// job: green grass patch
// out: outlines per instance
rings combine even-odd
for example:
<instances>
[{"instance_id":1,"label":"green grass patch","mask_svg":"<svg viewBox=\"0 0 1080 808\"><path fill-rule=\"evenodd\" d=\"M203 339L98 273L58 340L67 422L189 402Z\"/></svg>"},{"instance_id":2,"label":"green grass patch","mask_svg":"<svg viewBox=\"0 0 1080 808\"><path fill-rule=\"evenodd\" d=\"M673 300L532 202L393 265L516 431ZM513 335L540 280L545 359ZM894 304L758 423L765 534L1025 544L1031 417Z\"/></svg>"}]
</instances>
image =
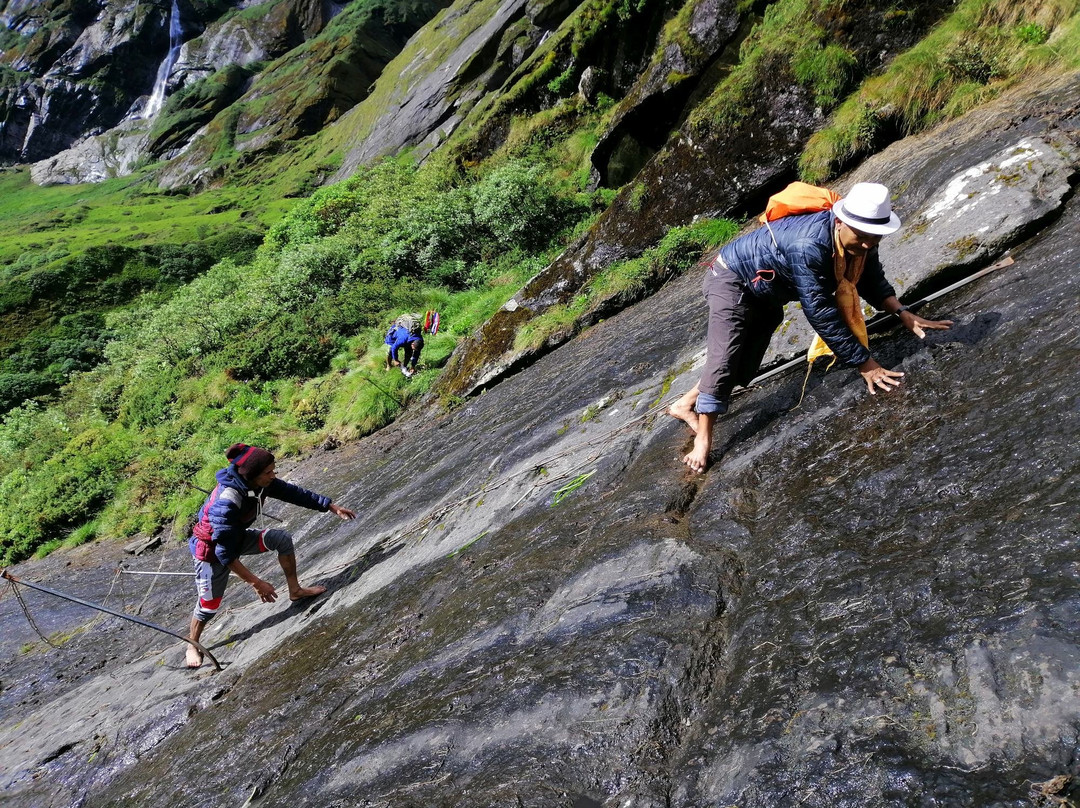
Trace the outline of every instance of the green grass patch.
<instances>
[{"instance_id":1,"label":"green grass patch","mask_svg":"<svg viewBox=\"0 0 1080 808\"><path fill-rule=\"evenodd\" d=\"M18 368L36 372L67 339L73 360L92 347L101 353L99 365L66 373L61 394L48 405L33 401L13 409L0 421L0 491L10 504L0 516L0 555L10 561L84 535L119 537L150 532L168 523L182 535L202 496L192 485L210 486L226 446L239 441L269 446L283 456L312 448L331 436L344 441L380 429L430 388L459 340L480 326L531 276L547 264L591 213L568 183L552 182L542 163L508 158L495 161L483 171L461 172L435 160L421 169L402 161L389 161L361 172L354 180L318 192L276 223L264 245L244 265L229 257L188 277L165 296L142 295L39 343L25 337ZM442 332L426 340L420 372L411 378L384 369L383 335L396 313L431 309L441 311ZM156 278L176 260L158 244L155 264L141 248L105 246L89 251L88 275ZM148 208L163 205L206 208L208 197L151 195L138 186L117 184L111 191ZM214 201L232 214L241 204L224 190ZM52 270L30 265L20 267L13 280ZM92 209L71 227L91 226L96 208ZM104 348L92 341L99 332L110 335Z\"/></svg>"},{"instance_id":2,"label":"green grass patch","mask_svg":"<svg viewBox=\"0 0 1080 808\"><path fill-rule=\"evenodd\" d=\"M817 20L822 14L843 5L841 0L778 0L766 8L763 18L752 29L741 45L738 61L706 101L696 107L689 120L692 129L701 133L741 126L753 113L756 94L760 92L765 76L779 71L786 71L802 84L809 87L822 105L834 104L850 80L854 59L844 46L833 41L830 32Z\"/></svg>"}]
</instances>

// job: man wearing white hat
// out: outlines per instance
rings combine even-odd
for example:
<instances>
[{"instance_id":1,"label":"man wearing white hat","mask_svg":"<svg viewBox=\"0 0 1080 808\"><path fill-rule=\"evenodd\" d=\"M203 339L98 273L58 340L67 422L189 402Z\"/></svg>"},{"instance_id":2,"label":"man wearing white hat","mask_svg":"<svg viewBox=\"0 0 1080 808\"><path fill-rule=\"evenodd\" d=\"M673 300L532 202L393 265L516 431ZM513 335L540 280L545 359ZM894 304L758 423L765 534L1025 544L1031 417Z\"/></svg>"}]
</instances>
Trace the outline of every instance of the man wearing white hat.
<instances>
[{"instance_id":1,"label":"man wearing white hat","mask_svg":"<svg viewBox=\"0 0 1080 808\"><path fill-rule=\"evenodd\" d=\"M858 183L829 209L783 215L776 219L767 212L764 226L724 246L705 273L703 291L709 306L707 357L700 382L673 404L668 413L686 422L695 433L694 447L682 460L696 473L706 470L715 419L728 410L731 389L737 384L747 384L755 376L773 333L783 319L783 303L796 300L824 344L821 349L858 368L871 394L898 386L903 374L883 368L870 356L858 296L880 310L896 315L905 326L922 339L926 329L948 329L952 321L931 321L915 315L899 302L881 267L877 247L881 238L901 228L900 220L892 210L888 188L877 183Z\"/></svg>"}]
</instances>

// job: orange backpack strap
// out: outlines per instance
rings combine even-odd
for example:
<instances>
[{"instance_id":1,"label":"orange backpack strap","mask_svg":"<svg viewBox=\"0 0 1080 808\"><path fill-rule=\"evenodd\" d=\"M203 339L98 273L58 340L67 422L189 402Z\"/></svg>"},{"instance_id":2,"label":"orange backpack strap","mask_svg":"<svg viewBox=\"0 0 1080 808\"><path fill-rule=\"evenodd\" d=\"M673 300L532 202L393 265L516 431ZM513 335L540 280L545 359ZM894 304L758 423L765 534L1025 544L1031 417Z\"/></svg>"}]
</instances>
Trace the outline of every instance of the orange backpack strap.
<instances>
[{"instance_id":1,"label":"orange backpack strap","mask_svg":"<svg viewBox=\"0 0 1080 808\"><path fill-rule=\"evenodd\" d=\"M784 189L768 199L766 210L758 219L763 223L774 221L789 215L818 212L830 209L834 203L842 198L840 194L828 189L801 182L793 182Z\"/></svg>"}]
</instances>

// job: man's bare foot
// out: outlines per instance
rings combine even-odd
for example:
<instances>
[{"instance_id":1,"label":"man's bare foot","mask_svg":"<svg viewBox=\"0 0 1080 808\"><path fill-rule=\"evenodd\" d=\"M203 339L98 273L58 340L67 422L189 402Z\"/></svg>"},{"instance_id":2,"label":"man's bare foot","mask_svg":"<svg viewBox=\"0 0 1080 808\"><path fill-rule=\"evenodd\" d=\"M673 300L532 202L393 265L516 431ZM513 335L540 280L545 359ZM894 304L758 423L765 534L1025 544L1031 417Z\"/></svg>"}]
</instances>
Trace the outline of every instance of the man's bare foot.
<instances>
[{"instance_id":1,"label":"man's bare foot","mask_svg":"<svg viewBox=\"0 0 1080 808\"><path fill-rule=\"evenodd\" d=\"M203 654L199 649L192 645L188 644L186 652L186 666L193 669L198 668L202 665L203 659Z\"/></svg>"},{"instance_id":2,"label":"man's bare foot","mask_svg":"<svg viewBox=\"0 0 1080 808\"><path fill-rule=\"evenodd\" d=\"M312 587L302 587L290 592L290 600L295 602L319 595L327 591L325 586L316 585Z\"/></svg>"},{"instance_id":3,"label":"man's bare foot","mask_svg":"<svg viewBox=\"0 0 1080 808\"><path fill-rule=\"evenodd\" d=\"M699 417L693 409L691 404L685 403L683 399L679 399L668 407L667 414L672 417L682 421L687 424L693 433L697 434Z\"/></svg>"},{"instance_id":4,"label":"man's bare foot","mask_svg":"<svg viewBox=\"0 0 1080 808\"><path fill-rule=\"evenodd\" d=\"M683 461L690 469L696 473L703 473L707 467L709 454L711 447L709 440L703 439L703 435L699 432L695 439L693 448L689 453L684 456Z\"/></svg>"}]
</instances>

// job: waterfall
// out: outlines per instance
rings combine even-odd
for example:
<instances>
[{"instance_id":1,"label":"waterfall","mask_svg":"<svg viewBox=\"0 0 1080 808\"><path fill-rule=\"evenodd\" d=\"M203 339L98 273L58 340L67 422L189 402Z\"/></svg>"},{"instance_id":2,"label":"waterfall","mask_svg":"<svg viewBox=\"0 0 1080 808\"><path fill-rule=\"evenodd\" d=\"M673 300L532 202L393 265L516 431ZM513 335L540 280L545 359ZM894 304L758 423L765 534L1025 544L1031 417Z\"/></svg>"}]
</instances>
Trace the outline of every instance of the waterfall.
<instances>
[{"instance_id":1,"label":"waterfall","mask_svg":"<svg viewBox=\"0 0 1080 808\"><path fill-rule=\"evenodd\" d=\"M170 39L169 50L165 59L159 67L151 95L142 114L142 118L152 118L159 112L164 102L168 77L177 58L182 44L182 34L179 10L177 0L172 0L172 5L170 19Z\"/></svg>"}]
</instances>

